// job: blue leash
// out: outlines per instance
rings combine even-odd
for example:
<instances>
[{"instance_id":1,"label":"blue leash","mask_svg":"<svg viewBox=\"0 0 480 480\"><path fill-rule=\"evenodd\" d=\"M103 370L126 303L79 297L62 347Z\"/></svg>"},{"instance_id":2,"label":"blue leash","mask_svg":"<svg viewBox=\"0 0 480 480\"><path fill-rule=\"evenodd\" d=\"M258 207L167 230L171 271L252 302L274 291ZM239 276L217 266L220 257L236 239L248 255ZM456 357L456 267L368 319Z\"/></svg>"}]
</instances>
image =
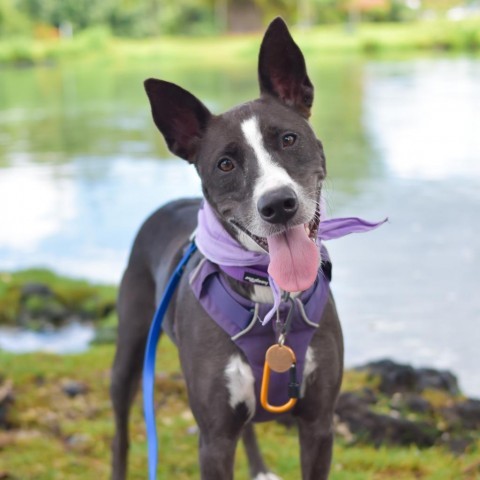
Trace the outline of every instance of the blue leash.
<instances>
[{"instance_id":1,"label":"blue leash","mask_svg":"<svg viewBox=\"0 0 480 480\"><path fill-rule=\"evenodd\" d=\"M170 278L152 322L149 333L145 350L143 373L143 397L144 415L146 426L148 449L148 460L149 480L156 480L158 444L155 419L154 396L155 372L155 364L157 344L160 336L163 319L176 288L182 276L185 266L193 253L198 249L192 240L181 260Z\"/></svg>"}]
</instances>

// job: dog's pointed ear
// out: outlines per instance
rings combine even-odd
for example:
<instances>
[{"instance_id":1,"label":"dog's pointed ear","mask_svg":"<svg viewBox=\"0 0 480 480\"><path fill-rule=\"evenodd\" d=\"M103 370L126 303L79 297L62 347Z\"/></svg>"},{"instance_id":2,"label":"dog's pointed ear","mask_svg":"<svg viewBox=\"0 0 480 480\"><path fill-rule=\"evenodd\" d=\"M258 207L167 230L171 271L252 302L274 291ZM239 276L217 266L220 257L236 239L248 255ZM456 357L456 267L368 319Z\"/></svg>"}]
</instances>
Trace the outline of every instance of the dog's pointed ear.
<instances>
[{"instance_id":1,"label":"dog's pointed ear","mask_svg":"<svg viewBox=\"0 0 480 480\"><path fill-rule=\"evenodd\" d=\"M305 61L302 52L290 35L288 28L282 18L276 17L270 24L265 34L260 48L258 73L261 93L272 95L287 105L296 109L300 113L308 119L313 102L313 86L307 74Z\"/></svg>"},{"instance_id":2,"label":"dog's pointed ear","mask_svg":"<svg viewBox=\"0 0 480 480\"><path fill-rule=\"evenodd\" d=\"M199 142L212 115L202 102L190 93L175 84L151 78L146 80L144 84L151 106L152 113L155 124L163 135L170 151L176 155L190 162L194 163Z\"/></svg>"}]
</instances>

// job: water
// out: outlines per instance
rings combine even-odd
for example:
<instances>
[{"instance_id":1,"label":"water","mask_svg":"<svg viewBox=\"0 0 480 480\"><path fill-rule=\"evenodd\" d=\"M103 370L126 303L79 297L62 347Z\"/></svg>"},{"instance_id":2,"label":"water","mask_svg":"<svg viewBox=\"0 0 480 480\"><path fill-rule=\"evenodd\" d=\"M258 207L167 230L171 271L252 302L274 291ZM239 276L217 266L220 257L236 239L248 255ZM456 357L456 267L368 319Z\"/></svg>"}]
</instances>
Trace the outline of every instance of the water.
<instances>
[{"instance_id":1,"label":"water","mask_svg":"<svg viewBox=\"0 0 480 480\"><path fill-rule=\"evenodd\" d=\"M329 178L326 186L329 215L358 215L375 221L388 215L390 222L377 231L330 242L328 246L334 261L334 290L344 329L347 366L387 355L401 361L455 370L466 394L480 396L480 374L477 368L480 339L480 298L478 294L480 263L480 228L475 220L480 206L480 59L465 58L362 61L355 58L307 59L316 94L313 123L326 148ZM107 62L51 69L7 70L0 72L0 270L43 265L71 275L118 282L135 233L144 218L158 206L175 197L199 195L200 185L193 168L169 155L153 125L141 82L152 74L176 82L196 93L216 113L257 95L253 60L251 65L230 69L170 68L157 63L120 65Z\"/></svg>"},{"instance_id":2,"label":"water","mask_svg":"<svg viewBox=\"0 0 480 480\"><path fill-rule=\"evenodd\" d=\"M93 325L89 325L76 323L73 323L55 330L38 332L5 327L0 327L0 349L15 353L26 353L38 351L59 354L70 354L82 352L87 349L90 343L95 337L95 329Z\"/></svg>"}]
</instances>

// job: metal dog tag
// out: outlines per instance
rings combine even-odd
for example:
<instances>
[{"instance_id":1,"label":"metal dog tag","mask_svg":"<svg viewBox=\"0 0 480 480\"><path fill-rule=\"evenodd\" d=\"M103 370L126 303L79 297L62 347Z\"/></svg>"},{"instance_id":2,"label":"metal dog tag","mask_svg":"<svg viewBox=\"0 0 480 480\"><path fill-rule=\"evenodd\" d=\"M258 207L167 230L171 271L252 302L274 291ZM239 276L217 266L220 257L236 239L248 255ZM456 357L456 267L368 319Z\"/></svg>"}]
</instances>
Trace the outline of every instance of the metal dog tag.
<instances>
[{"instance_id":1,"label":"metal dog tag","mask_svg":"<svg viewBox=\"0 0 480 480\"><path fill-rule=\"evenodd\" d=\"M273 345L267 350L265 360L271 370L278 373L282 373L288 371L292 365L296 360L295 354L288 346L275 344Z\"/></svg>"}]
</instances>

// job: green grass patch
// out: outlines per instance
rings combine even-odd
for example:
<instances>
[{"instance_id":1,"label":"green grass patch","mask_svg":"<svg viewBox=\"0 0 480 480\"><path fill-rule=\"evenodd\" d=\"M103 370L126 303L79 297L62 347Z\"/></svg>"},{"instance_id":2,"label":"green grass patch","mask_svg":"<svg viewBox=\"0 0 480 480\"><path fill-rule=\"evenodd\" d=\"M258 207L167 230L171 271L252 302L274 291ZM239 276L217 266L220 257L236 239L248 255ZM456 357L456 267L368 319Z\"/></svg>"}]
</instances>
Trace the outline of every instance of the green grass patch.
<instances>
[{"instance_id":1,"label":"green grass patch","mask_svg":"<svg viewBox=\"0 0 480 480\"><path fill-rule=\"evenodd\" d=\"M0 478L30 480L108 478L110 469L110 447L113 435L113 418L109 395L110 371L115 351L113 343L94 345L88 352L64 356L42 353L16 355L0 351L0 391L11 385L14 401L0 407L0 426L6 418L8 428L0 428ZM469 444L463 454L454 455L448 448L448 439L431 448L403 447L382 445L378 448L367 444L361 435L337 435L331 480L429 479L439 480L480 479L480 436L471 431ZM198 478L197 444L198 440L194 419L189 409L186 389L181 373L176 349L167 338L162 338L157 359L156 401L160 448L159 480ZM0 273L0 310L3 317L15 318L18 301L25 287L34 284L47 286L60 302L80 308L93 297L112 302L116 295L116 288L63 277L46 270L37 269L10 273ZM466 398L434 390L426 390L421 397L431 405L433 410L413 413L393 397L382 395L379 390L379 379L363 371L345 371L342 390L363 394L369 391L378 399L370 411L386 415L399 414L410 420L428 423L450 438L463 438L461 422L454 426L445 419L443 411ZM268 465L284 479L300 478L299 450L296 430L271 422L257 426L261 447ZM146 475L146 442L141 400L139 395L134 402L131 417L130 479L144 479ZM248 468L243 448L237 451L236 478L248 479ZM69 397L64 388L72 382L84 386L84 393ZM116 314L110 313L100 324L114 332L116 328Z\"/></svg>"},{"instance_id":2,"label":"green grass patch","mask_svg":"<svg viewBox=\"0 0 480 480\"><path fill-rule=\"evenodd\" d=\"M114 353L113 345L96 346L82 354L59 356L48 354L16 355L0 352L0 378L12 380L15 400L7 414L13 428L0 431L0 472L21 480L32 480L108 478L113 424L112 412L108 395L110 371ZM374 447L361 444L352 445L339 438L336 442L331 479L336 480L424 479L444 480L479 479L480 444L473 444L465 454L456 456L441 447L420 450L414 447ZM158 479L163 480L174 478L183 480L199 478L197 455L197 435L194 430L195 423L187 404L185 388L181 378L176 349L167 339L162 339L157 360L157 381L156 392L158 429L160 437L160 463ZM285 479L300 479L298 444L296 431L275 423L258 424L261 447L272 470ZM146 478L146 444L140 396L134 402L131 419L130 479ZM71 398L62 391L63 384L72 380L86 384L87 393ZM344 387L363 388L366 379L363 373L347 372ZM239 448L236 467L236 478L248 479L244 450Z\"/></svg>"}]
</instances>

